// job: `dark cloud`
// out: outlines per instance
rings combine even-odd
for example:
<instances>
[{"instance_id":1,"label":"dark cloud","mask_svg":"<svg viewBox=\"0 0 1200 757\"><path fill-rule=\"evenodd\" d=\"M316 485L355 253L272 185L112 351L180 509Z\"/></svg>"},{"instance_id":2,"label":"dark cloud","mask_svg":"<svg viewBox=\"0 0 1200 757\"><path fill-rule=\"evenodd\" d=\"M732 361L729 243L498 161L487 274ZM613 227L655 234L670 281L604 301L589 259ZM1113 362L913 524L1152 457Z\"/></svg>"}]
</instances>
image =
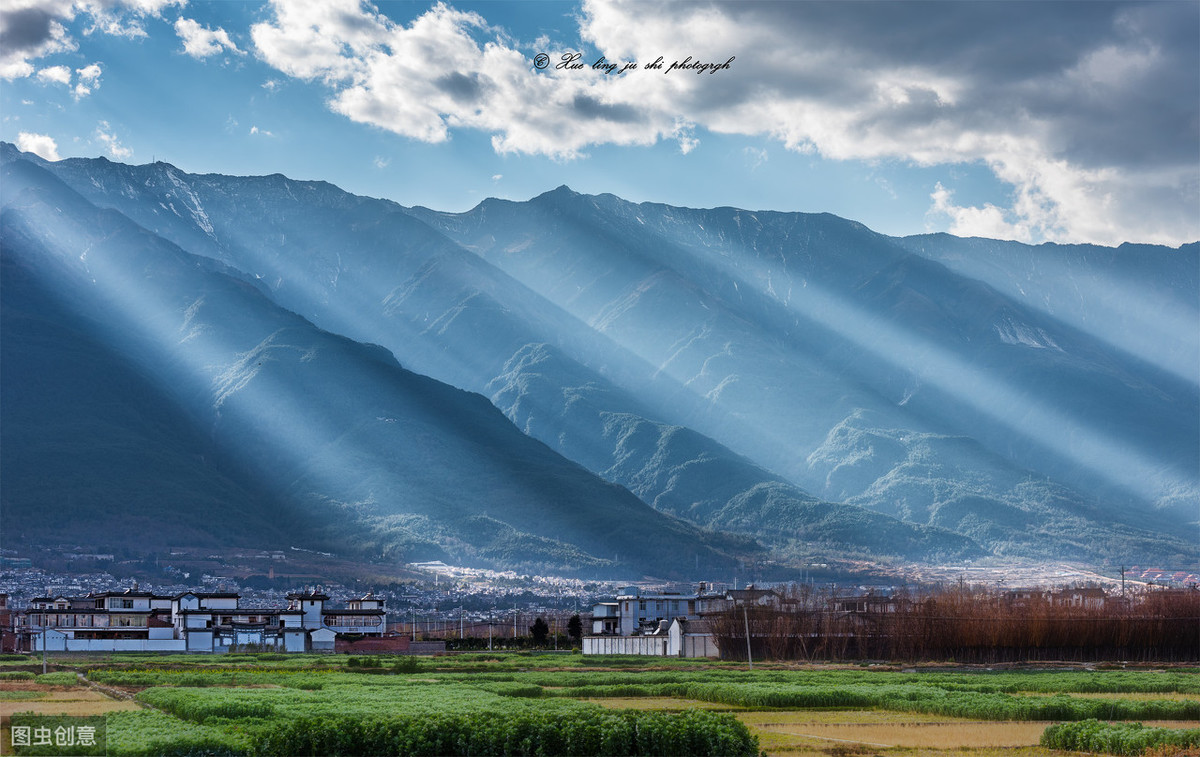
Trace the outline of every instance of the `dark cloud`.
<instances>
[{"instance_id":1,"label":"dark cloud","mask_svg":"<svg viewBox=\"0 0 1200 757\"><path fill-rule=\"evenodd\" d=\"M1021 78L1068 65L1084 50L1112 31L1112 19L1124 6L1118 3L1088 2L869 2L739 3L720 6L736 21L756 21L794 34L799 50L808 45L839 48L862 64L873 67L893 63L950 68L959 73L972 72L976 78Z\"/></svg>"},{"instance_id":2,"label":"dark cloud","mask_svg":"<svg viewBox=\"0 0 1200 757\"><path fill-rule=\"evenodd\" d=\"M623 123L627 124L640 123L645 120L645 116L638 108L624 104L606 104L586 95L581 94L575 96L571 107L580 118L603 120L615 123Z\"/></svg>"},{"instance_id":3,"label":"dark cloud","mask_svg":"<svg viewBox=\"0 0 1200 757\"><path fill-rule=\"evenodd\" d=\"M872 98L872 85L894 73L921 70L956 81L955 102L936 105L915 90L907 102L868 117L873 126L893 118L896 128L908 127L925 119L957 120L964 126L992 121L1042 123L1048 143L1059 156L1088 166L1165 165L1200 159L1200 2L873 2L724 2L716 5L736 26L751 25L791 40L795 64L761 50L735 50L740 80L759 83L754 89L776 97L796 98L853 110ZM697 91L709 110L745 101L750 90L728 86ZM675 11L682 15L694 7L684 3Z\"/></svg>"},{"instance_id":4,"label":"dark cloud","mask_svg":"<svg viewBox=\"0 0 1200 757\"><path fill-rule=\"evenodd\" d=\"M478 72L465 75L459 72L454 72L436 79L433 83L437 88L451 96L456 102L466 104L473 103L479 100L483 90Z\"/></svg>"},{"instance_id":5,"label":"dark cloud","mask_svg":"<svg viewBox=\"0 0 1200 757\"><path fill-rule=\"evenodd\" d=\"M25 51L34 49L52 38L51 22L55 20L55 16L40 8L33 7L12 11L0 12L0 46L13 51Z\"/></svg>"}]
</instances>

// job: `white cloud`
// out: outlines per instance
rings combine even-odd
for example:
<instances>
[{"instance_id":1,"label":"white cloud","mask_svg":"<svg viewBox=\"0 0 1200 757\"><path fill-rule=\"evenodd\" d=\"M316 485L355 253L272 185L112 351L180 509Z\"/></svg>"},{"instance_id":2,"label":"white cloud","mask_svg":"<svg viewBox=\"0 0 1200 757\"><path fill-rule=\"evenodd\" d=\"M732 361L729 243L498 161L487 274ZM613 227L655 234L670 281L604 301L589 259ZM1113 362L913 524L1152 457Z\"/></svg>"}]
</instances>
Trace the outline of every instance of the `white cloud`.
<instances>
[{"instance_id":1,"label":"white cloud","mask_svg":"<svg viewBox=\"0 0 1200 757\"><path fill-rule=\"evenodd\" d=\"M556 65L564 51L548 38L523 46L479 16L439 3L404 27L357 0L303 4L272 0L273 16L250 30L258 57L288 76L321 82L331 90L329 108L353 120L427 142L445 142L456 128L490 132L495 151L546 155L561 160L580 158L591 145L647 145L673 139L685 155L697 147L696 130L771 138L791 150L838 160L899 160L922 166L983 164L1013 188L1010 207L959 208L943 186L930 211L959 230L980 229L1037 240L1182 242L1200 238L1197 112L1196 34L1171 32L1196 27L1194 5L1159 3L1127 7L1103 4L1025 5L1015 14L1008 5L959 3L925 5L833 3L647 3L640 0L583 0L579 36L610 61L638 61L639 70L609 77L592 70L533 69L532 54L545 51ZM646 71L644 65L661 55L666 63L684 58L715 63L736 58L730 69L709 74Z\"/></svg>"},{"instance_id":2,"label":"white cloud","mask_svg":"<svg viewBox=\"0 0 1200 757\"><path fill-rule=\"evenodd\" d=\"M71 71L70 67L63 65L43 68L37 72L37 78L44 83L58 83L66 86L70 86L71 75Z\"/></svg>"},{"instance_id":3,"label":"white cloud","mask_svg":"<svg viewBox=\"0 0 1200 757\"><path fill-rule=\"evenodd\" d=\"M255 25L251 33L260 58L292 77L323 82L335 91L329 107L349 118L429 143L446 141L453 127L490 131L496 152L541 154L563 159L578 157L589 144L651 144L660 138L676 138L686 151L695 141L672 113L644 111L624 98L619 88L620 79L608 78L597 72L534 72L531 56L514 48L510 40L477 14L461 12L439 3L405 28L352 0L310 5L275 2L273 20Z\"/></svg>"},{"instance_id":4,"label":"white cloud","mask_svg":"<svg viewBox=\"0 0 1200 757\"><path fill-rule=\"evenodd\" d=\"M281 85L279 81L274 79L269 79L260 86L269 92L273 92L277 90Z\"/></svg>"},{"instance_id":5,"label":"white cloud","mask_svg":"<svg viewBox=\"0 0 1200 757\"><path fill-rule=\"evenodd\" d=\"M743 149L743 154L746 158L751 170L755 170L767 162L769 157L768 152L765 148L756 148L748 146Z\"/></svg>"},{"instance_id":6,"label":"white cloud","mask_svg":"<svg viewBox=\"0 0 1200 757\"><path fill-rule=\"evenodd\" d=\"M496 174L491 177L492 182L498 182L503 178L503 174Z\"/></svg>"},{"instance_id":7,"label":"white cloud","mask_svg":"<svg viewBox=\"0 0 1200 757\"><path fill-rule=\"evenodd\" d=\"M271 131L259 129L256 125L252 125L249 131L250 135L259 135L267 137L273 137L275 136Z\"/></svg>"},{"instance_id":8,"label":"white cloud","mask_svg":"<svg viewBox=\"0 0 1200 757\"><path fill-rule=\"evenodd\" d=\"M391 158L386 158L382 156L375 156L372 162L374 167L378 169L382 169L387 167L391 163Z\"/></svg>"},{"instance_id":9,"label":"white cloud","mask_svg":"<svg viewBox=\"0 0 1200 757\"><path fill-rule=\"evenodd\" d=\"M83 30L85 35L97 33L134 39L147 37L144 24L147 17L160 18L163 10L173 6L182 7L186 5L187 0L76 0L75 5L78 10L90 17L91 25Z\"/></svg>"},{"instance_id":10,"label":"white cloud","mask_svg":"<svg viewBox=\"0 0 1200 757\"><path fill-rule=\"evenodd\" d=\"M145 37L144 21L148 17L161 17L161 12L165 7L186 5L186 0L6 0L0 14L0 78L10 80L31 76L37 71L33 62L53 54L78 50L78 45L69 32L68 25L83 19L83 34L89 35L97 33L134 39Z\"/></svg>"},{"instance_id":11,"label":"white cloud","mask_svg":"<svg viewBox=\"0 0 1200 757\"><path fill-rule=\"evenodd\" d=\"M96 138L104 144L109 155L118 160L125 160L133 156L133 150L122 146L119 140L111 128L110 124L106 121L100 121L95 133Z\"/></svg>"},{"instance_id":12,"label":"white cloud","mask_svg":"<svg viewBox=\"0 0 1200 757\"><path fill-rule=\"evenodd\" d=\"M194 20L180 17L175 23L174 27L177 34L184 43L184 51L193 58L201 59L221 53L223 49L239 55L245 54L237 47L223 28L207 29Z\"/></svg>"},{"instance_id":13,"label":"white cloud","mask_svg":"<svg viewBox=\"0 0 1200 757\"><path fill-rule=\"evenodd\" d=\"M57 161L61 159L54 139L47 135L27 132L20 132L17 141L17 146L21 151L35 154L49 161Z\"/></svg>"},{"instance_id":14,"label":"white cloud","mask_svg":"<svg viewBox=\"0 0 1200 757\"><path fill-rule=\"evenodd\" d=\"M950 220L949 233L959 236L1011 239L1030 242L1031 236L1027 227L1010 223L1006 218L1003 210L990 203L986 203L983 208L958 206L953 204L951 191L947 189L939 182L930 196L934 203L926 216L947 216Z\"/></svg>"},{"instance_id":15,"label":"white cloud","mask_svg":"<svg viewBox=\"0 0 1200 757\"><path fill-rule=\"evenodd\" d=\"M93 63L83 68L76 69L79 79L74 88L73 93L76 101L88 95L99 86L102 69L98 63Z\"/></svg>"}]
</instances>

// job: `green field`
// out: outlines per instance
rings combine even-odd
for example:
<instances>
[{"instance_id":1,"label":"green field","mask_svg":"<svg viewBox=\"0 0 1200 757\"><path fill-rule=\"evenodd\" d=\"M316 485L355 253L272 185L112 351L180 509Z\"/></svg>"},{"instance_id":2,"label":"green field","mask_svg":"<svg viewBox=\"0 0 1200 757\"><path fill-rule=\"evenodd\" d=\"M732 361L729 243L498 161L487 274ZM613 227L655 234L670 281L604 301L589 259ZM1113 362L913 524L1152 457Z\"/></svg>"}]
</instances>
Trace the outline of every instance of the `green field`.
<instances>
[{"instance_id":1,"label":"green field","mask_svg":"<svg viewBox=\"0 0 1200 757\"><path fill-rule=\"evenodd\" d=\"M1200 721L1200 676L1193 670L944 671L933 667L910 672L888 669L760 664L752 671L730 663L514 653L423 658L350 658L344 655L113 656L59 660L57 674L0 676L0 713L54 713L55 696L133 697L111 712L96 704L87 714L106 713L108 755L468 754L473 755L705 755L851 755L868 753L986 755L989 749L1026 750L1031 754L1073 749L1134 754L1147 747L1170 751L1200 744L1187 729ZM1124 726L1114 737L1098 721L1117 721ZM11 661L0 667L17 674L33 668ZM1057 723L1082 723L1072 730L1042 732ZM12 735L5 733L0 747L9 748ZM1133 725L1153 721L1153 729Z\"/></svg>"}]
</instances>

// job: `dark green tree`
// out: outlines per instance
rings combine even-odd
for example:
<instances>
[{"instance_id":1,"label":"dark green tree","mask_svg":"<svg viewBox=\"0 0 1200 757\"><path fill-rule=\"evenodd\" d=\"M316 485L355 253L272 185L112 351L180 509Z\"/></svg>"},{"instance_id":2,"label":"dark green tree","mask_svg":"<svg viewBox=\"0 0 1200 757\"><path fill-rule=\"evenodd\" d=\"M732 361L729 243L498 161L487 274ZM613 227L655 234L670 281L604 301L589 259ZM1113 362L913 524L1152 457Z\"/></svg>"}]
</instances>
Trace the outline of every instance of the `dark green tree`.
<instances>
[{"instance_id":1,"label":"dark green tree","mask_svg":"<svg viewBox=\"0 0 1200 757\"><path fill-rule=\"evenodd\" d=\"M542 618L538 617L531 627L531 635L535 646L544 646L549 633L549 627L546 621Z\"/></svg>"},{"instance_id":2,"label":"dark green tree","mask_svg":"<svg viewBox=\"0 0 1200 757\"><path fill-rule=\"evenodd\" d=\"M567 632L570 638L578 642L581 640L583 633L583 626L581 618L579 614L575 614L568 620L567 627Z\"/></svg>"}]
</instances>

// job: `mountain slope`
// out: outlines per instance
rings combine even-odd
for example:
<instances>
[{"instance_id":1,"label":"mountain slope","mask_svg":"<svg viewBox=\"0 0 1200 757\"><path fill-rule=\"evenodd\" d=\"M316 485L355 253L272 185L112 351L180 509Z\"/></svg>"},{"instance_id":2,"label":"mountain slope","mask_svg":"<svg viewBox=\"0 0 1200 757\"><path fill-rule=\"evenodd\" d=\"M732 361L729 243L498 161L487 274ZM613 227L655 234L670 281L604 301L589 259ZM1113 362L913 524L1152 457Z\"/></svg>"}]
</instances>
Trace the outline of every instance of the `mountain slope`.
<instances>
[{"instance_id":1,"label":"mountain slope","mask_svg":"<svg viewBox=\"0 0 1200 757\"><path fill-rule=\"evenodd\" d=\"M1107 296L1093 278L1111 285L1130 264L1121 252L1084 246L1079 306L1064 307L1064 291L1035 278L1044 248L937 237L894 240L832 215L684 209L556 190L524 203L488 200L466 214L448 214L349 195L327 184L272 177L195 176L164 164L125 166L101 160L68 160L48 164L31 158L98 205L114 207L158 235L236 269L271 299L331 331L385 346L407 367L487 396L527 433L662 510L706 527L733 528L801 555L814 544L911 557L971 553L970 538L1000 554L1099 562L1135 554L1147 559L1196 559L1200 382L1178 366L1200 340L1169 317L1196 292L1195 276L1175 276L1197 261L1198 247L1130 249L1153 263L1135 279L1145 292L1173 291L1173 307L1143 318L1129 315L1132 297ZM1079 321L1113 309L1126 335L1149 317L1155 328L1137 353Z\"/></svg>"},{"instance_id":2,"label":"mountain slope","mask_svg":"<svg viewBox=\"0 0 1200 757\"><path fill-rule=\"evenodd\" d=\"M600 412L655 427L665 426L654 397L678 394L670 380L656 381L649 366L585 324L390 203L351 196L329 185L270 177L192 176L165 164L135 167L100 161L65 161L43 165L95 202L114 206L156 233L247 272L277 302L327 328L387 347L411 368L487 395L527 432L609 480L627 487L656 508L706 528L737 532L777 544L922 558L979 554L979 546L950 532L897 522L854 507L818 501L713 441L700 440L711 462L654 472L660 460L686 458L695 446L673 433L654 446L680 447L666 458L652 450L617 449L615 439L581 433L579 425L604 426ZM589 386L607 387L602 405L575 403L571 418L555 418L543 408L552 397L511 391L533 365L522 358L532 350L552 349L556 357L549 380L559 395ZM711 499L712 468L738 471L737 486L723 485L721 498ZM710 492L704 505L679 501L683 492ZM762 484L770 484L771 498L749 496ZM527 379L547 376L543 361ZM562 432L542 431L542 422L563 426ZM618 391L612 381L637 387L635 392ZM893 535L889 543L880 542L881 532ZM615 466L614 453L626 460ZM636 473L630 458L640 459Z\"/></svg>"},{"instance_id":3,"label":"mountain slope","mask_svg":"<svg viewBox=\"0 0 1200 757\"><path fill-rule=\"evenodd\" d=\"M673 378L689 395L674 403L678 420L821 496L853 502L919 522L949 524L1003 552L1099 558L1117 544L1162 555L1195 554L1194 540L1177 536L1185 523L1195 524L1198 394L1194 377L1190 383L1110 349L1106 343L853 223L827 216L688 209L577 195L564 187L525 203L486 201L468 214L442 214L416 209L417 214ZM1193 502L1187 514L1163 512L1163 502ZM1194 247L1178 252L1196 263ZM1181 332L1174 339L1195 340L1194 332Z\"/></svg>"},{"instance_id":4,"label":"mountain slope","mask_svg":"<svg viewBox=\"0 0 1200 757\"><path fill-rule=\"evenodd\" d=\"M100 552L112 552L135 532L142 547L158 550L173 544L277 548L311 544L315 533L280 501L224 458L220 449L148 377L105 345L98 325L47 290L34 268L15 255L7 237L0 253L0 409L0 478L3 482L0 498L6 546L42 542L88 544ZM229 523L245 524L230 530Z\"/></svg>"},{"instance_id":5,"label":"mountain slope","mask_svg":"<svg viewBox=\"0 0 1200 757\"><path fill-rule=\"evenodd\" d=\"M280 530L307 523L329 543L359 555L396 560L446 558L482 564L618 574L678 574L680 564L724 570L738 554L754 554L753 543L703 532L655 512L624 489L608 484L519 432L487 400L402 369L387 351L321 331L267 299L255 284L215 262L189 255L113 211L99 210L32 163L20 160L4 165L2 235L6 269L15 266L58 302L57 309L38 309L60 331L93 323L88 341L110 352L111 371L140 375L174 406L158 411L162 423L180 424L180 413L244 470L231 478L255 477L272 496L267 510L233 488L197 491L220 506L211 513L245 538L261 521L285 518ZM110 498L107 512L85 503L80 523L146 526L138 516L147 499L126 507ZM5 520L28 533L40 528L31 501L5 495ZM5 489L16 495L53 469L53 462L33 455ZM114 419L90 412L100 443L121 434L126 412ZM28 424L60 421L61 405L43 399L40 406L27 408ZM42 364L55 373L88 370L74 355L60 355ZM128 436L134 463L158 437L135 428ZM25 393L36 374L9 372L4 390ZM157 528L175 529L183 510L165 501ZM153 485L152 472L119 466L131 480L127 489ZM118 408L136 401L127 392L142 387L107 383ZM29 366L20 341L7 358ZM76 485L90 485L87 469L74 472ZM5 331L24 328L6 319Z\"/></svg>"}]
</instances>

